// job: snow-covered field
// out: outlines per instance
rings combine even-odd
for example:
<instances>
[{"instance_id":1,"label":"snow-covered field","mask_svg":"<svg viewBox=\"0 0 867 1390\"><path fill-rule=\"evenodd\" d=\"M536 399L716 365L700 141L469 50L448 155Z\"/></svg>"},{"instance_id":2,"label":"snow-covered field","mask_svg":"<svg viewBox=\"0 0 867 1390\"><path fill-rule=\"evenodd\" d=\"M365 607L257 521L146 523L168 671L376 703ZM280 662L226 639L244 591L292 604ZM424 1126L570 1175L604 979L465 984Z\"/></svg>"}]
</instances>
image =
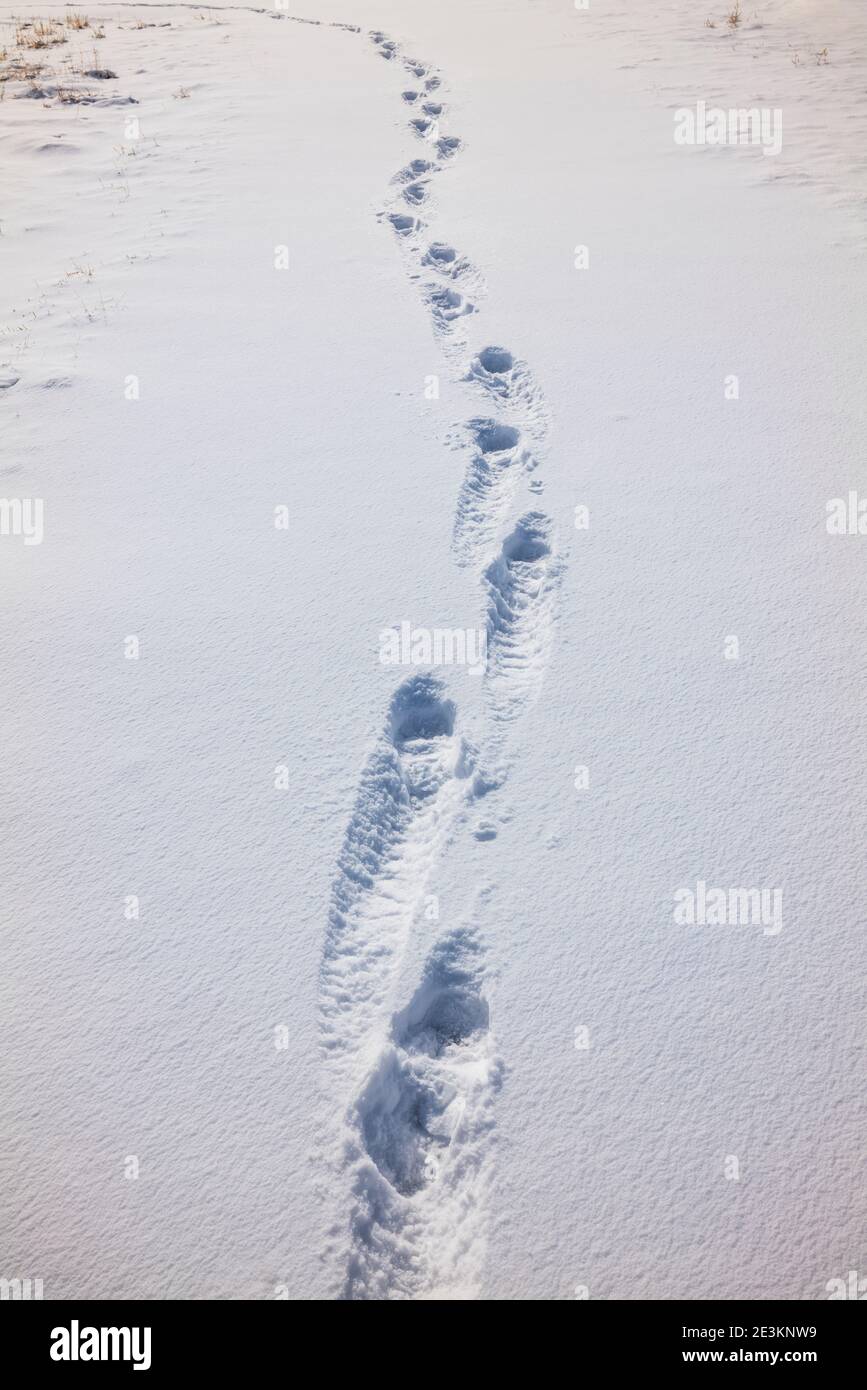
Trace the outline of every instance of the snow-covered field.
<instances>
[{"instance_id":1,"label":"snow-covered field","mask_svg":"<svg viewBox=\"0 0 867 1390\"><path fill-rule=\"evenodd\" d=\"M41 1278L53 1298L828 1298L829 1280L867 1269L864 1058L864 546L857 515L865 464L867 14L859 0L755 0L755 4L628 0L287 0L286 8L138 4L0 11L0 354L2 637L4 687L0 1278ZM758 143L682 143L694 112L756 108ZM836 498L852 508L854 534L835 534Z\"/></svg>"}]
</instances>

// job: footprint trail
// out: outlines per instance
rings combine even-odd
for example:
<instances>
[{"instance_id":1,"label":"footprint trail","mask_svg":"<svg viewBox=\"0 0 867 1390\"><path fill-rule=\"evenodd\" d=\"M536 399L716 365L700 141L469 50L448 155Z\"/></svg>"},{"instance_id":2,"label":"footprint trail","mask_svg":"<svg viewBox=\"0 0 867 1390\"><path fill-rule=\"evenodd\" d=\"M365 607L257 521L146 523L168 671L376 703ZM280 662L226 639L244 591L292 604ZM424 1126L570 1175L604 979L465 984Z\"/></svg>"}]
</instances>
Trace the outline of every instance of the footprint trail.
<instances>
[{"instance_id":1,"label":"footprint trail","mask_svg":"<svg viewBox=\"0 0 867 1390\"><path fill-rule=\"evenodd\" d=\"M551 521L539 511L512 512L521 489L538 494L542 485L536 471L550 428L544 398L528 365L506 348L490 343L469 356L466 336L487 290L482 275L458 248L428 230L437 178L462 149L462 140L440 128L448 110L440 75L378 30L368 35L381 58L400 65L413 83L397 93L411 130L426 149L393 176L393 202L380 214L392 226L412 280L418 282L435 337L447 359L461 361L456 378L482 393L489 413L474 416L452 435L452 444L468 455L452 526L452 551L459 565L476 571L485 615L489 654L483 681L483 724L472 741L458 733L456 706L434 676L414 676L395 692L384 729L364 769L336 868L320 978L322 1049L343 1111L342 1142L333 1175L343 1201L341 1230L347 1240L343 1299L475 1298L482 1292L495 1156L494 1099L505 1072L492 1033L486 948L477 925L478 904L464 924L435 939L408 1005L394 1007L406 949L423 925L420 910L435 867L481 797L503 786L508 772L482 773L483 762L500 764L519 718L539 697L551 651L560 568ZM477 821L472 832L480 847L498 837L497 812Z\"/></svg>"}]
</instances>

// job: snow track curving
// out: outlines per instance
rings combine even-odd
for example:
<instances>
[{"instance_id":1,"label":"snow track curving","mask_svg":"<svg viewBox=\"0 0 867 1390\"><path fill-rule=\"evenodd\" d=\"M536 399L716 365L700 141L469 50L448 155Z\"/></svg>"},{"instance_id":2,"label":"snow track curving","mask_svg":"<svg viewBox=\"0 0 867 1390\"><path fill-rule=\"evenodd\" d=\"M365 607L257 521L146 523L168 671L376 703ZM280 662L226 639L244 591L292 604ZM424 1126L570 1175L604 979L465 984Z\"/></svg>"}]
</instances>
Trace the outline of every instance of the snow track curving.
<instances>
[{"instance_id":1,"label":"snow track curving","mask_svg":"<svg viewBox=\"0 0 867 1390\"><path fill-rule=\"evenodd\" d=\"M456 732L456 709L439 680L427 675L406 681L395 694L384 730L363 772L336 870L320 980L323 1049L345 1114L335 1171L350 1243L342 1295L348 1299L472 1298L481 1293L493 1174L495 1097L503 1072L491 1029L485 950L474 908L464 927L447 929L430 951L415 993L403 1010L395 1011L394 993L402 960L418 921L431 870L474 800L503 781L482 776L475 747ZM550 651L559 568L551 523L536 511L509 522L520 489L540 490L534 471L549 428L543 396L528 366L505 347L481 347L457 377L483 391L492 414L472 418L453 435L468 460L452 523L452 546L457 563L477 570L487 608L488 663L484 681L485 724L478 736L489 755L501 755L507 731L539 695ZM454 245L427 232L437 177L461 148L461 140L440 128L447 111L439 75L379 30L368 35L378 55L410 75L414 85L397 94L409 113L409 127L426 148L393 176L393 203L384 210L421 291L434 333L450 356L466 353L466 335L486 289L480 272ZM496 815L479 822L473 833L480 843L497 837Z\"/></svg>"}]
</instances>

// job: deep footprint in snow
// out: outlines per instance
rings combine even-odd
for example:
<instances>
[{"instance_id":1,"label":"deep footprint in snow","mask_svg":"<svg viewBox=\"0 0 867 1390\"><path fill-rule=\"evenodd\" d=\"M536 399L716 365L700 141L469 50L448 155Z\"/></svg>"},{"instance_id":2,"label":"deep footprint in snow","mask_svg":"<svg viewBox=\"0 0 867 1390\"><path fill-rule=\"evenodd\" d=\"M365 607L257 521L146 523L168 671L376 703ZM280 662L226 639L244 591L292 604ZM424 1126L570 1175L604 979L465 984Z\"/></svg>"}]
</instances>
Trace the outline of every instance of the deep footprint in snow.
<instances>
[{"instance_id":1,"label":"deep footprint in snow","mask_svg":"<svg viewBox=\"0 0 867 1390\"><path fill-rule=\"evenodd\" d=\"M490 420L474 421L473 430L477 445L481 453L486 456L503 454L515 450L520 440L520 433L515 427Z\"/></svg>"},{"instance_id":2,"label":"deep footprint in snow","mask_svg":"<svg viewBox=\"0 0 867 1390\"><path fill-rule=\"evenodd\" d=\"M445 286L427 285L424 292L436 332L442 334L449 332L457 320L475 312L475 305L458 291Z\"/></svg>"},{"instance_id":3,"label":"deep footprint in snow","mask_svg":"<svg viewBox=\"0 0 867 1390\"><path fill-rule=\"evenodd\" d=\"M485 675L485 687L493 718L502 721L516 718L538 695L547 664L552 632L555 594L561 567L553 551L551 522L542 512L530 512L521 517L503 543L500 554L484 573L488 594L488 662Z\"/></svg>"},{"instance_id":4,"label":"deep footprint in snow","mask_svg":"<svg viewBox=\"0 0 867 1390\"><path fill-rule=\"evenodd\" d=\"M465 379L478 385L488 394L509 407L509 411L520 419L523 430L537 443L543 439L547 431L547 416L540 391L526 363L517 359L511 351L499 345L489 345L480 350L469 366Z\"/></svg>"},{"instance_id":5,"label":"deep footprint in snow","mask_svg":"<svg viewBox=\"0 0 867 1390\"><path fill-rule=\"evenodd\" d=\"M421 230L423 225L420 219L407 214L395 213L390 213L388 218L396 233L402 237L409 236Z\"/></svg>"},{"instance_id":6,"label":"deep footprint in snow","mask_svg":"<svg viewBox=\"0 0 867 1390\"><path fill-rule=\"evenodd\" d=\"M444 1122L449 1098L440 1094L420 1077L409 1059L391 1050L371 1079L358 1104L365 1149L386 1181L402 1196L410 1196L420 1190L435 1174L434 1156L437 1149L448 1146L449 1136Z\"/></svg>"},{"instance_id":7,"label":"deep footprint in snow","mask_svg":"<svg viewBox=\"0 0 867 1390\"><path fill-rule=\"evenodd\" d=\"M411 119L410 124L411 128L422 138L429 138L433 133L435 123L433 119L423 116Z\"/></svg>"},{"instance_id":8,"label":"deep footprint in snow","mask_svg":"<svg viewBox=\"0 0 867 1390\"><path fill-rule=\"evenodd\" d=\"M439 154L443 159L448 159L455 155L461 148L462 143L458 137L452 136L441 136L436 142L436 147Z\"/></svg>"},{"instance_id":9,"label":"deep footprint in snow","mask_svg":"<svg viewBox=\"0 0 867 1390\"><path fill-rule=\"evenodd\" d=\"M404 187L402 195L405 201L412 206L418 206L427 201L430 193L425 182L413 182Z\"/></svg>"},{"instance_id":10,"label":"deep footprint in snow","mask_svg":"<svg viewBox=\"0 0 867 1390\"><path fill-rule=\"evenodd\" d=\"M351 1219L352 1247L344 1297L352 1299L415 1294L471 1285L481 1272L487 1214L486 1196L490 1171L494 1097L502 1079L502 1067L491 1036L489 1006L484 993L485 955L474 932L458 927L433 948L425 964L421 982L408 1006L393 1017L391 1039L364 1085L355 1107L354 1125L368 1163L357 1170L354 1209ZM459 1247L445 1257L436 1233L453 1221L461 1228Z\"/></svg>"},{"instance_id":11,"label":"deep footprint in snow","mask_svg":"<svg viewBox=\"0 0 867 1390\"><path fill-rule=\"evenodd\" d=\"M509 390L511 375L515 366L515 360L511 352L499 346L490 346L481 350L475 359L470 370L470 377L474 376L497 394L507 395Z\"/></svg>"},{"instance_id":12,"label":"deep footprint in snow","mask_svg":"<svg viewBox=\"0 0 867 1390\"><path fill-rule=\"evenodd\" d=\"M524 445L521 433L516 427L491 419L479 419L470 422L469 430L472 441L472 451L466 475L458 497L453 536L453 548L460 564L483 564L495 550L499 531L507 513L519 478L535 466Z\"/></svg>"},{"instance_id":13,"label":"deep footprint in snow","mask_svg":"<svg viewBox=\"0 0 867 1390\"><path fill-rule=\"evenodd\" d=\"M423 264L432 268L445 277L455 279L476 274L469 261L464 256L459 256L455 248L445 243L433 242L429 246L422 259Z\"/></svg>"},{"instance_id":14,"label":"deep footprint in snow","mask_svg":"<svg viewBox=\"0 0 867 1390\"><path fill-rule=\"evenodd\" d=\"M433 267L442 273L452 275L458 260L456 249L444 243L434 242L429 247L423 258L423 263Z\"/></svg>"},{"instance_id":15,"label":"deep footprint in snow","mask_svg":"<svg viewBox=\"0 0 867 1390\"><path fill-rule=\"evenodd\" d=\"M418 158L413 160L393 177L392 182L405 184L436 172L438 166L431 161L422 158Z\"/></svg>"},{"instance_id":16,"label":"deep footprint in snow","mask_svg":"<svg viewBox=\"0 0 867 1390\"><path fill-rule=\"evenodd\" d=\"M456 712L440 681L430 676L414 676L399 687L392 700L385 728L363 771L355 804L338 859L320 977L322 1039L326 1055L356 1066L363 1062L365 1045L375 1047L382 1006L392 982L392 971L406 941L432 864L462 807L473 797L473 752L455 730Z\"/></svg>"}]
</instances>

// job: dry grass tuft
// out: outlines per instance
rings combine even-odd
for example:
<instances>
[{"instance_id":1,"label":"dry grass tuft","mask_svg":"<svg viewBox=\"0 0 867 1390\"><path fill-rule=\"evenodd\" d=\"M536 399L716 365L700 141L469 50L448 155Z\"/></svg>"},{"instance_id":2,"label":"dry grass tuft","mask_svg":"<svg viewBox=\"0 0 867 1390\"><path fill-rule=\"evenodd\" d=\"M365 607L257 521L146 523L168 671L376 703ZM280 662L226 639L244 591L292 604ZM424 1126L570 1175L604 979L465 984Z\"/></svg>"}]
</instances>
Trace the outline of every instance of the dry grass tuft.
<instances>
[{"instance_id":1,"label":"dry grass tuft","mask_svg":"<svg viewBox=\"0 0 867 1390\"><path fill-rule=\"evenodd\" d=\"M63 28L57 21L35 21L18 25L16 32L16 45L20 48L38 50L65 44L68 40Z\"/></svg>"},{"instance_id":2,"label":"dry grass tuft","mask_svg":"<svg viewBox=\"0 0 867 1390\"><path fill-rule=\"evenodd\" d=\"M32 82L44 71L44 64L36 62L28 62L16 57L0 75L0 84L9 81L26 80Z\"/></svg>"},{"instance_id":3,"label":"dry grass tuft","mask_svg":"<svg viewBox=\"0 0 867 1390\"><path fill-rule=\"evenodd\" d=\"M95 95L92 91L84 89L77 89L58 86L55 93L56 99L59 103L66 105L89 104L95 99Z\"/></svg>"}]
</instances>

